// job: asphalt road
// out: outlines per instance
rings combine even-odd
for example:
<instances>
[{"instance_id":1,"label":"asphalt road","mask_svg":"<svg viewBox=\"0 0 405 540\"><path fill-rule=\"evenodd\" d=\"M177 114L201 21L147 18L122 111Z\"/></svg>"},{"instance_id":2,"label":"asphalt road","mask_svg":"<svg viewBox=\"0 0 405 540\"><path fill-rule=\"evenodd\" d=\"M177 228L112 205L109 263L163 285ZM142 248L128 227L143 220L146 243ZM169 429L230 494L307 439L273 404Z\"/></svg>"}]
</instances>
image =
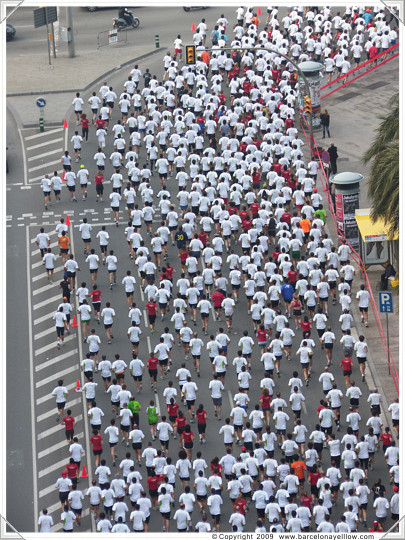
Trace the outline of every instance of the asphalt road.
<instances>
[{"instance_id":1,"label":"asphalt road","mask_svg":"<svg viewBox=\"0 0 405 540\"><path fill-rule=\"evenodd\" d=\"M7 255L7 317L8 357L16 360L7 365L8 386L7 417L13 423L8 428L7 446L11 457L7 464L7 518L22 531L33 531L38 508L52 507L55 524L59 519L57 490L49 490L41 497L33 491L32 472L50 471L37 477L38 491L45 490L55 482L63 467L63 460L69 461L61 429L55 430L55 410L53 400L45 399L55 385L59 371L67 371L64 382L72 387L79 376L78 366L83 354L79 332L74 333L61 352L67 356L62 361L34 372L33 377L34 387L30 387L29 360L34 367L43 366L58 354L54 345L53 323L49 319L57 308L59 298L47 303L47 298L57 296L57 288L49 288L38 263L41 259L32 242L43 222L46 232L52 232L59 216L67 212L71 220L75 256L82 270L79 278L90 284L90 275L85 263L78 227L85 214L93 226L93 239L104 222L110 235L110 244L118 258L118 283L133 264L128 257L127 247L123 235L127 215L121 208L120 227L115 228L107 202L95 204L95 184L89 185L89 198L74 205L67 201L67 191L63 192L60 206L53 205L48 213L43 212L42 191L36 181L28 191L17 185L24 175L13 118L7 119L8 144L15 154L15 165L7 178L7 215L11 217L7 231L8 250ZM128 326L126 298L121 284L109 291L107 270L103 267L99 271L98 284L103 293L103 303L110 301L117 314L114 326L114 341L112 346L107 344L102 326L94 325L102 341L102 352L110 358L117 352L126 360L130 361L130 349L126 333ZM203 403L210 418L207 431L207 443L201 449L208 463L213 456L221 457L224 453L221 439L218 434L221 423L214 419L208 384L211 374L208 357L204 353L201 364L201 379L194 378L199 388L197 403ZM324 357L318 345L314 357L314 366L310 387L304 389L308 414L303 414L303 422L311 433L316 423L314 412L323 394L320 386L316 381L323 368ZM230 336L229 360L236 355L238 340L246 328L253 336L253 328L243 294L234 321L234 329L239 334ZM290 394L287 384L293 370L297 368L300 373L298 359L290 363L283 360L280 379L276 379L276 388L286 400ZM146 361L150 342L153 348L166 323L157 321L157 333L152 335L142 322L143 338L140 346L139 357ZM89 170L91 180L96 172L92 158L96 149L95 134L91 129L89 142L83 145L82 161ZM253 359L252 386L249 396L252 404L257 403L260 396L257 384L263 376L257 349ZM231 408L230 398L237 390L235 370L229 367L223 405L223 417L229 413ZM375 470L371 472L369 486L380 476L388 487L386 466L380 452L377 456ZM102 390L97 393L97 403L105 412L103 430L108 424L111 410L109 400ZM344 390L344 382L336 361L342 357L342 349L337 346L334 352L334 373L340 389ZM330 306L330 322L339 340L341 336L337 323L340 312L337 306ZM43 453L41 458L33 459L31 451L31 428L35 440ZM147 383L141 395L143 409L154 396ZM173 352L174 370L183 360L182 349L175 346ZM180 272L176 248L169 249L169 262ZM161 531L161 517L154 512L150 532ZM28 282L31 290L31 309L17 310L16 305L26 305ZM253 530L255 523L255 511L251 510L248 515L246 530ZM34 162L44 164L36 173L53 172L54 164L46 168L47 158ZM123 72L110 82L119 89L127 76ZM147 64L154 71L162 73L161 61L156 59ZM158 380L160 406L164 406L162 393L167 381ZM75 402L74 415L85 415L84 404ZM86 515L81 531L90 531L94 523ZM170 455L176 460L178 447L176 440L170 442ZM359 410L363 420L370 415L364 399ZM223 323L215 322L210 318L209 333L215 333ZM148 440L148 428L145 414L141 414L141 426ZM174 201L177 191L175 182L171 178L168 187ZM143 303L137 278L136 300L139 305ZM156 174L151 181L156 194L160 190ZM25 148L43 139L24 139ZM69 141L74 129L74 118L69 118ZM342 504L341 498L334 514L334 519L341 514ZM229 515L230 506L225 495L224 516ZM16 333L22 330L29 339L15 339ZM30 151L32 156L42 154L45 149L40 148ZM78 398L71 389L67 405ZM101 12L91 16L110 18L109 12ZM82 420L76 430L85 434L85 426ZM126 449L120 444L119 458L124 457ZM30 358L30 330L32 334L33 357ZM36 420L32 426L30 416L33 406ZM87 487L87 481L83 479L79 484L80 490ZM294 343L295 350L301 337L298 331ZM344 402L342 419L348 411L348 404ZM111 466L107 447L103 455ZM23 492L18 488L23 480L27 489ZM49 430L53 431L48 437L37 438ZM329 462L325 451L323 465L328 466ZM198 521L198 511L194 510L193 522ZM230 530L229 525L223 520L223 530ZM111 141L107 140L107 155L111 149ZM204 341L199 320L197 330ZM97 375L96 380L101 390L101 377ZM213 14L218 10L207 10L204 15ZM107 165L106 178L113 172ZM41 302L45 303L35 311L34 306ZM127 375L127 382L132 390L133 384ZM361 384L357 370L354 378ZM112 120L119 119L116 109ZM367 389L362 384L363 394L367 396ZM179 485L176 489L176 499L180 493ZM28 130L27 138L36 133ZM194 453L201 447L197 441ZM196 20L199 12L190 15ZM34 325L35 319L43 319L38 324ZM90 478L94 467L91 460ZM142 148L140 163L145 155ZM23 213L33 214L22 218ZM56 448L47 453L46 448ZM290 419L289 429L294 428ZM26 239L30 246L26 251ZM14 377L15 370L21 375ZM34 353L46 348L44 352Z\"/></svg>"}]
</instances>

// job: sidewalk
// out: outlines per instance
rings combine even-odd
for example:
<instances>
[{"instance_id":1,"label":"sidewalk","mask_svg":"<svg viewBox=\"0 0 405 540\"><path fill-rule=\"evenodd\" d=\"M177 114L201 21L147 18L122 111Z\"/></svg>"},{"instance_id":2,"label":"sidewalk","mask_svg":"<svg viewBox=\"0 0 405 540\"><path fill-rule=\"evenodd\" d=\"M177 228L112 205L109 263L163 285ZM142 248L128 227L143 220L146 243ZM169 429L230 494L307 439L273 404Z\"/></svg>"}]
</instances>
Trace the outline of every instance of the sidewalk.
<instances>
[{"instance_id":1,"label":"sidewalk","mask_svg":"<svg viewBox=\"0 0 405 540\"><path fill-rule=\"evenodd\" d=\"M400 63L396 58L341 90L324 99L321 103L322 109L327 108L331 118L331 138L322 139L322 132L315 133L315 138L318 145L327 149L331 141L337 146L339 158L337 162L338 172L350 171L364 174L364 179L360 185L360 208L370 208L370 202L367 196L367 185L370 167L365 167L361 162L361 157L368 148L375 136L375 130L381 121L377 116L384 115L388 101L394 93L398 92L399 84L398 72ZM377 387L384 400L384 410L398 395L392 376L388 370L387 356L383 347L371 304L369 308L369 325L368 329L361 322L355 296L362 282L360 269L354 264L357 274L353 283L352 312L355 321L357 335L364 335L370 351L366 381L370 389ZM398 293L394 291L394 314L388 314L390 350L396 369L399 374L399 302ZM373 295L378 308L378 299L377 284L383 271L382 266L372 266L367 271ZM384 332L386 335L386 319L383 313L380 317ZM330 230L332 237L336 241L336 234ZM391 425L391 419L389 414L387 420Z\"/></svg>"},{"instance_id":2,"label":"sidewalk","mask_svg":"<svg viewBox=\"0 0 405 540\"><path fill-rule=\"evenodd\" d=\"M45 97L47 104L45 108L45 121L47 126L58 125L62 126L66 113L70 108L75 93L80 91L84 93L105 79L110 80L112 75L141 61L156 53L162 54L162 49L151 49L151 45L132 47L118 44L113 47L97 50L90 54L73 58L62 56L52 60L52 65L48 65L48 58L44 56L27 57L19 57L7 63L7 104L10 108L18 123L26 127L33 127L38 126L39 110L35 103L37 97L41 96ZM27 72L30 72L29 83L27 87Z\"/></svg>"}]
</instances>

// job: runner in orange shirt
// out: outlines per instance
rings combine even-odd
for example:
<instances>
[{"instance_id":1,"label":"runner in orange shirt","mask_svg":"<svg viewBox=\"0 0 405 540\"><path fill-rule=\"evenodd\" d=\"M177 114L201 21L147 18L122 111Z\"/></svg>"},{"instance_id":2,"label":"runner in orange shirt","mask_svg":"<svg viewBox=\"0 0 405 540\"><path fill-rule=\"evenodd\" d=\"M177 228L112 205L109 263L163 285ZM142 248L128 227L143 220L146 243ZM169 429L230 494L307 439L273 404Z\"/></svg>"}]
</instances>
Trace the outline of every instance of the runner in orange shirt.
<instances>
[{"instance_id":1,"label":"runner in orange shirt","mask_svg":"<svg viewBox=\"0 0 405 540\"><path fill-rule=\"evenodd\" d=\"M304 233L305 240L304 241L306 246L308 242L310 230L311 228L311 224L310 220L303 218L300 222L300 226Z\"/></svg>"},{"instance_id":2,"label":"runner in orange shirt","mask_svg":"<svg viewBox=\"0 0 405 540\"><path fill-rule=\"evenodd\" d=\"M62 257L62 262L63 266L66 263L69 250L70 246L70 238L65 235L67 234L63 231L62 230L61 235L58 239L58 243L60 248L60 253Z\"/></svg>"},{"instance_id":3,"label":"runner in orange shirt","mask_svg":"<svg viewBox=\"0 0 405 540\"><path fill-rule=\"evenodd\" d=\"M299 486L300 492L302 495L304 486L305 478L305 472L307 468L304 462L300 460L298 454L295 454L293 457L294 461L290 466L296 476L298 477L299 481Z\"/></svg>"}]
</instances>

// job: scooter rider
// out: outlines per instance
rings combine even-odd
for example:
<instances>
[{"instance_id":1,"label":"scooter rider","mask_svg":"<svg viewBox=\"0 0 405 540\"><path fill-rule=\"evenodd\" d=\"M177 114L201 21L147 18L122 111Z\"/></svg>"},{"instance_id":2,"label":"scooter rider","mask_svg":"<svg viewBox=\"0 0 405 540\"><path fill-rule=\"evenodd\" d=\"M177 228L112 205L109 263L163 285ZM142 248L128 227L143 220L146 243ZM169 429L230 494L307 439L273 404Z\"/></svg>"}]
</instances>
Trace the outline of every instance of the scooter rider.
<instances>
[{"instance_id":1,"label":"scooter rider","mask_svg":"<svg viewBox=\"0 0 405 540\"><path fill-rule=\"evenodd\" d=\"M118 13L119 18L124 19L125 23L126 21L127 26L131 26L132 24L133 18L132 13L126 8L128 7L120 7Z\"/></svg>"}]
</instances>

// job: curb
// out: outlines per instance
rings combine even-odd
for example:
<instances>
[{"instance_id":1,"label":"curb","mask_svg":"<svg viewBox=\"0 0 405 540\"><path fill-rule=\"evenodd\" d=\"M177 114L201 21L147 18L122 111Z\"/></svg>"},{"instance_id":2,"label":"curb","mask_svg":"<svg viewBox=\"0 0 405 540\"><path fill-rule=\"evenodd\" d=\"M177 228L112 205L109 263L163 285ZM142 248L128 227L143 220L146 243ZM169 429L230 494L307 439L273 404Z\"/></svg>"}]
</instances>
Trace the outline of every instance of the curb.
<instances>
[{"instance_id":1,"label":"curb","mask_svg":"<svg viewBox=\"0 0 405 540\"><path fill-rule=\"evenodd\" d=\"M42 91L40 95L46 95L59 94L81 92L85 92L88 90L99 81L118 71L122 68L128 66L134 62L140 61L162 50L162 47L159 47L138 57L136 57L114 68L107 71L96 78L83 88L56 90ZM17 97L30 96L39 94L37 92L24 92L20 93L14 93L6 94L6 98ZM27 125L24 127L31 127L31 125ZM50 122L48 125L52 125Z\"/></svg>"}]
</instances>

